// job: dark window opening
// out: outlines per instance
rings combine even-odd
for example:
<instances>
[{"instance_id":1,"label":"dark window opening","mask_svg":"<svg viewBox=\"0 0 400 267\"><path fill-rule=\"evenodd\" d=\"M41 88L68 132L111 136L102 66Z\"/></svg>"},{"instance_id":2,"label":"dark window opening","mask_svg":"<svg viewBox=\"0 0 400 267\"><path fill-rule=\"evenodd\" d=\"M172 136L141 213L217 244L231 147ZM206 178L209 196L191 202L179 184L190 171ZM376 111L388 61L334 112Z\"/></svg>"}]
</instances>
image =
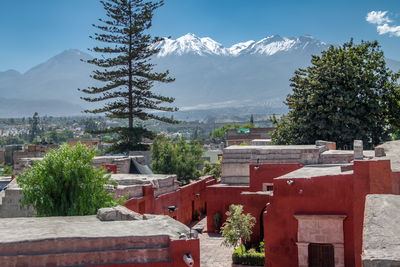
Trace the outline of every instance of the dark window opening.
<instances>
[{"instance_id":1,"label":"dark window opening","mask_svg":"<svg viewBox=\"0 0 400 267\"><path fill-rule=\"evenodd\" d=\"M310 243L308 247L308 251L309 267L334 267L334 247L332 244L328 244Z\"/></svg>"}]
</instances>

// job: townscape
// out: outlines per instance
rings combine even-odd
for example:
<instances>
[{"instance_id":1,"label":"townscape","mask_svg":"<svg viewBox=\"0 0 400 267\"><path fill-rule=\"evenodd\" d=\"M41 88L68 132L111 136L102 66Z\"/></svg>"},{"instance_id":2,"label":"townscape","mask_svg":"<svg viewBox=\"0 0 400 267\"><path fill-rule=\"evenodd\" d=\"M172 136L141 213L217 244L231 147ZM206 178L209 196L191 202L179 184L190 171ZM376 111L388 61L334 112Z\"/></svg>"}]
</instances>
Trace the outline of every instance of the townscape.
<instances>
[{"instance_id":1,"label":"townscape","mask_svg":"<svg viewBox=\"0 0 400 267\"><path fill-rule=\"evenodd\" d=\"M133 0L106 0L81 3L82 7L98 8L100 17L90 25L78 25L95 29L87 36L91 40L90 55L72 48L23 73L12 70L0 72L0 103L5 102L0 111L0 267L82 266L171 267L232 267L255 266L282 267L400 267L400 62L385 55L392 42L384 39L358 40L356 29L349 29L356 37L337 45L330 45L309 35L288 38L274 35L255 41L242 42L226 47L210 38L188 34L175 39L157 36L152 30L162 19L157 14L185 5L169 1ZM400 38L400 28L394 20L400 13L399 6L387 5L399 14L383 11L369 11L363 14L366 25L375 27L379 35ZM22 92L25 86L35 93L27 92L13 112L6 106L15 103L14 93ZM185 3L202 11L200 3ZM57 100L49 88L60 91ZM254 5L261 9L266 7L255 0ZM240 0L242 7L250 8L250 4ZM399 58L398 49L389 56ZM7 8L15 8L15 3L9 3Z\"/></svg>"}]
</instances>

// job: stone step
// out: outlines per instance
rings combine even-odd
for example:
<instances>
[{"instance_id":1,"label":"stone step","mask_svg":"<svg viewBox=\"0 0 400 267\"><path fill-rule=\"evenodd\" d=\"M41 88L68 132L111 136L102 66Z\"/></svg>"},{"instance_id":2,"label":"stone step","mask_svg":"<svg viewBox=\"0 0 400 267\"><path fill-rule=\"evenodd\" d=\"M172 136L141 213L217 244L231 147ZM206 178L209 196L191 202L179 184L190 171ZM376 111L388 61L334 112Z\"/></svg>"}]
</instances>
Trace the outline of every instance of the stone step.
<instances>
[{"instance_id":1,"label":"stone step","mask_svg":"<svg viewBox=\"0 0 400 267\"><path fill-rule=\"evenodd\" d=\"M110 250L112 249L97 251L83 251L69 252L61 251L57 253L28 254L5 256L0 256L0 266L14 267L18 267L22 266L27 267L56 266L81 266L110 264L145 263L166 262L166 263L171 261L169 254L170 252L168 247L162 248L144 248L140 249L136 248L130 249L118 249Z\"/></svg>"},{"instance_id":2,"label":"stone step","mask_svg":"<svg viewBox=\"0 0 400 267\"><path fill-rule=\"evenodd\" d=\"M141 237L134 236L132 237L120 237L86 238L63 238L29 241L21 243L0 243L0 256L13 256L27 254L43 254L62 253L66 252L70 253L82 251L103 251L119 249L145 249L147 248L156 249L169 247L169 236L163 236Z\"/></svg>"}]
</instances>

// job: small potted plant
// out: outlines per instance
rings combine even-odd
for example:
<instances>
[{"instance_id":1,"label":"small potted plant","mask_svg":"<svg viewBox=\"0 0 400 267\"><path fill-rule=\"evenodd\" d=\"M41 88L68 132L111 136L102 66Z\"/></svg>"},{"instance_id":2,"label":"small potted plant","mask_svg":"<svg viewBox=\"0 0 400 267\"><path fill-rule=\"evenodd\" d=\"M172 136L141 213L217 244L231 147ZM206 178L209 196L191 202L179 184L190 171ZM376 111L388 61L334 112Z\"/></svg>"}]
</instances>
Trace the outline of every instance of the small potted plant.
<instances>
[{"instance_id":1,"label":"small potted plant","mask_svg":"<svg viewBox=\"0 0 400 267\"><path fill-rule=\"evenodd\" d=\"M200 220L201 214L198 210L196 210L194 216L197 220Z\"/></svg>"}]
</instances>

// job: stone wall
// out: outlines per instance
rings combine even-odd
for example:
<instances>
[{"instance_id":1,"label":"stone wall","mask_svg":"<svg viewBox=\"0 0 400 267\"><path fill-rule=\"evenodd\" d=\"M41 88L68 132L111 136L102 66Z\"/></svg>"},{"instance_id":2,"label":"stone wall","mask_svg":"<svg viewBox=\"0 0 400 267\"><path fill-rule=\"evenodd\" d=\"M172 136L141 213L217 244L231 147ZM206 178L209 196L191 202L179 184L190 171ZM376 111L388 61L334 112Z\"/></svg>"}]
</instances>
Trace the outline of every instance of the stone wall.
<instances>
[{"instance_id":1,"label":"stone wall","mask_svg":"<svg viewBox=\"0 0 400 267\"><path fill-rule=\"evenodd\" d=\"M400 245L399 241L400 225L400 195L378 194L372 194L366 196L363 236L363 249L362 258L364 267L396 267L400 266Z\"/></svg>"},{"instance_id":2,"label":"stone wall","mask_svg":"<svg viewBox=\"0 0 400 267\"><path fill-rule=\"evenodd\" d=\"M21 208L20 201L23 195L21 187L20 189L14 179L8 186L7 189L0 192L0 218L26 217L34 216L35 212L32 207L28 209L26 208Z\"/></svg>"},{"instance_id":3,"label":"stone wall","mask_svg":"<svg viewBox=\"0 0 400 267\"><path fill-rule=\"evenodd\" d=\"M297 163L305 165L308 164L319 164L320 153L326 150L326 146L304 145L302 146L232 146L224 149L223 152L221 182L227 184L249 184L249 164L280 164Z\"/></svg>"}]
</instances>

